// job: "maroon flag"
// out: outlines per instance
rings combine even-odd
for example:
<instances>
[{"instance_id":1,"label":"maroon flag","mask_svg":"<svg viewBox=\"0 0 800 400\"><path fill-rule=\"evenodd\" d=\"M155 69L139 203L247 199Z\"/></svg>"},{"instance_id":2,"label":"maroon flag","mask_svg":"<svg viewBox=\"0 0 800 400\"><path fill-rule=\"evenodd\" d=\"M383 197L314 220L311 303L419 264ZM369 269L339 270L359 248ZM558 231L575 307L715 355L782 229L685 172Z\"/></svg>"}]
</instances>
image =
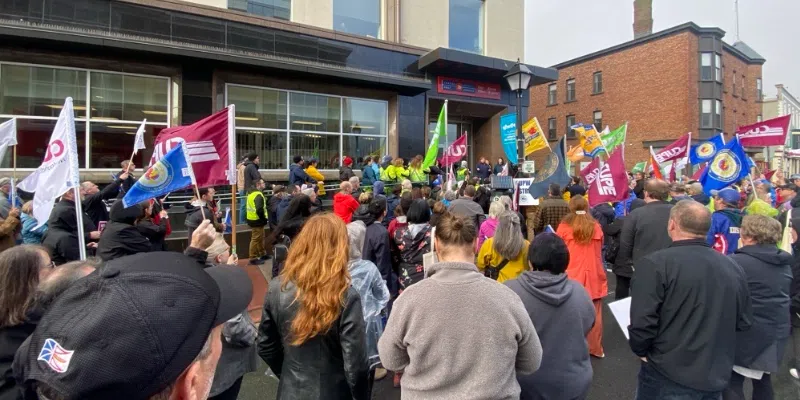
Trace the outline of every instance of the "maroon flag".
<instances>
[{"instance_id":1,"label":"maroon flag","mask_svg":"<svg viewBox=\"0 0 800 400\"><path fill-rule=\"evenodd\" d=\"M451 144L446 150L445 153L439 160L443 166L447 166L460 161L464 157L467 155L467 134L465 133Z\"/></svg>"},{"instance_id":2,"label":"maroon flag","mask_svg":"<svg viewBox=\"0 0 800 400\"><path fill-rule=\"evenodd\" d=\"M699 180L705 171L707 167L708 163L705 163L702 168L698 168L698 170L692 175L691 180L695 181Z\"/></svg>"},{"instance_id":3,"label":"maroon flag","mask_svg":"<svg viewBox=\"0 0 800 400\"><path fill-rule=\"evenodd\" d=\"M612 152L608 160L601 165L600 159L596 158L585 168L581 171L581 175L587 185L589 204L592 207L600 203L620 201L626 199L629 188L627 176L621 148Z\"/></svg>"},{"instance_id":4,"label":"maroon flag","mask_svg":"<svg viewBox=\"0 0 800 400\"><path fill-rule=\"evenodd\" d=\"M657 163L663 165L665 162L687 157L691 146L691 133L687 133L677 140L656 153L654 153L654 157Z\"/></svg>"},{"instance_id":5,"label":"maroon flag","mask_svg":"<svg viewBox=\"0 0 800 400\"><path fill-rule=\"evenodd\" d=\"M669 172L669 178L670 182L676 182L677 180L676 164L676 160L673 160L672 165Z\"/></svg>"},{"instance_id":6,"label":"maroon flag","mask_svg":"<svg viewBox=\"0 0 800 400\"><path fill-rule=\"evenodd\" d=\"M229 185L235 183L236 175L235 144L232 111L232 107L222 110L191 125L174 127L162 130L155 140L153 154L151 160L151 165L156 162L180 142L185 141L185 149L189 155L196 178L198 187L208 187L218 185Z\"/></svg>"},{"instance_id":7,"label":"maroon flag","mask_svg":"<svg viewBox=\"0 0 800 400\"><path fill-rule=\"evenodd\" d=\"M772 178L777 171L777 169L773 169L775 170L770 170L764 173L764 178L769 181L771 181Z\"/></svg>"},{"instance_id":8,"label":"maroon flag","mask_svg":"<svg viewBox=\"0 0 800 400\"><path fill-rule=\"evenodd\" d=\"M735 133L739 136L740 141L743 146L779 146L784 145L788 131L791 115L784 116L746 126L740 126Z\"/></svg>"}]
</instances>

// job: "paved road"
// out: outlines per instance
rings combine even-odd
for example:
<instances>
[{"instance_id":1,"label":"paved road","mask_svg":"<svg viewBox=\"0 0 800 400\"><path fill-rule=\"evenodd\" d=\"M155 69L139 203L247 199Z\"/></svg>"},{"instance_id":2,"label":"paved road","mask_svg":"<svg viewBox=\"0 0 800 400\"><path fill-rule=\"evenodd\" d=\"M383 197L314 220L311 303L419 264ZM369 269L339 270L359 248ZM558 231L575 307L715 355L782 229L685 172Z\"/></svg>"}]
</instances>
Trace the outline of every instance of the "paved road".
<instances>
[{"instance_id":1,"label":"paved road","mask_svg":"<svg viewBox=\"0 0 800 400\"><path fill-rule=\"evenodd\" d=\"M630 350L626 340L608 308L604 306L604 332L603 341L606 357L602 360L592 358L594 373L593 383L589 396L589 400L601 400L612 399L616 400L633 399L635 395L636 381L640 361ZM254 400L267 400L276 398L277 382L276 378L264 375L265 367L262 363L261 371L246 375L240 394L239 399ZM773 380L775 391L775 398L779 400L789 400L800 399L800 388L790 381L787 367L789 355L788 350L782 370ZM384 379L376 383L373 392L373 399L387 400L400 399L400 390L392 387L391 373ZM606 298L606 302L613 300L614 280L613 275L609 274L609 289L612 293ZM749 391L749 384L746 384L746 390Z\"/></svg>"}]
</instances>

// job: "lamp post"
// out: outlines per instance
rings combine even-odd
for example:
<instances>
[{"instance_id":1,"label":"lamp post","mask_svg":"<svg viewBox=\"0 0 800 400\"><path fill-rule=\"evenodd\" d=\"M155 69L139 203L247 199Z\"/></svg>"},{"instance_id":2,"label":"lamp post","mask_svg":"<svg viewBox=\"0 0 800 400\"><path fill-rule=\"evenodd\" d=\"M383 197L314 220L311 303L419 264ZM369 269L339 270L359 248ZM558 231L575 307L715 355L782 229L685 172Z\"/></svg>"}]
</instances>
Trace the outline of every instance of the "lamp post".
<instances>
[{"instance_id":1,"label":"lamp post","mask_svg":"<svg viewBox=\"0 0 800 400\"><path fill-rule=\"evenodd\" d=\"M517 97L517 108L516 123L518 147L518 168L524 160L524 139L522 131L522 109L521 105L523 93L528 89L533 74L526 65L521 63L518 58L517 62L504 76L509 86L511 91L516 93Z\"/></svg>"}]
</instances>

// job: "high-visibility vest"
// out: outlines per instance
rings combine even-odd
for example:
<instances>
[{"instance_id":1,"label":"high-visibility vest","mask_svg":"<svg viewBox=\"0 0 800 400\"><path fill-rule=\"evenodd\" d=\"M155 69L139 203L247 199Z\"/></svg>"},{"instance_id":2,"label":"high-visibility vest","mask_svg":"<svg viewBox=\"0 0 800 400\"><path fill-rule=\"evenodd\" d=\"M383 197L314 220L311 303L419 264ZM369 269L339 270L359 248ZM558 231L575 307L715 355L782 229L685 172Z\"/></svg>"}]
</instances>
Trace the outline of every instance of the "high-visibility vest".
<instances>
[{"instance_id":1,"label":"high-visibility vest","mask_svg":"<svg viewBox=\"0 0 800 400\"><path fill-rule=\"evenodd\" d=\"M387 173L388 167L387 168L383 168L382 165L379 169L379 176L381 181L386 182L389 180Z\"/></svg>"},{"instance_id":2,"label":"high-visibility vest","mask_svg":"<svg viewBox=\"0 0 800 400\"><path fill-rule=\"evenodd\" d=\"M260 190L255 190L249 194L248 193L246 204L246 219L249 221L258 221L259 217L257 213L255 202L256 197L261 197L265 208L264 212L265 218L267 215L266 204L266 200L264 195Z\"/></svg>"}]
</instances>

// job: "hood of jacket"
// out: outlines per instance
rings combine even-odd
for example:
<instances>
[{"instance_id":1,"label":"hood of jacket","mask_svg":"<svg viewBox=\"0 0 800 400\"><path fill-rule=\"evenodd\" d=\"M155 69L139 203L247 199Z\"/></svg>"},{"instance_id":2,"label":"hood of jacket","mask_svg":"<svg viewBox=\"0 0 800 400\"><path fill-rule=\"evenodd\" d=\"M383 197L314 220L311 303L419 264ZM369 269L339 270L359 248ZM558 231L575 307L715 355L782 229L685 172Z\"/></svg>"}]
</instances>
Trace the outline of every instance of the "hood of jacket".
<instances>
[{"instance_id":1,"label":"hood of jacket","mask_svg":"<svg viewBox=\"0 0 800 400\"><path fill-rule=\"evenodd\" d=\"M246 159L243 164L245 167L245 168L249 166L250 165L254 165L256 164L252 161L248 159Z\"/></svg>"},{"instance_id":2,"label":"hood of jacket","mask_svg":"<svg viewBox=\"0 0 800 400\"><path fill-rule=\"evenodd\" d=\"M731 222L732 226L741 226L742 220L744 215L743 211L736 209L732 209L725 208L727 209L719 210L718 212L726 216Z\"/></svg>"},{"instance_id":3,"label":"hood of jacket","mask_svg":"<svg viewBox=\"0 0 800 400\"><path fill-rule=\"evenodd\" d=\"M735 254L745 254L755 258L762 262L775 266L780 266L791 265L793 261L792 255L779 249L774 245L751 245L747 246L744 246L736 250Z\"/></svg>"},{"instance_id":4,"label":"hood of jacket","mask_svg":"<svg viewBox=\"0 0 800 400\"><path fill-rule=\"evenodd\" d=\"M613 220L613 219L615 215L615 211L613 207L609 204L607 203L601 203L594 207L595 212L599 213L599 214L604 216L609 219Z\"/></svg>"},{"instance_id":5,"label":"hood of jacket","mask_svg":"<svg viewBox=\"0 0 800 400\"><path fill-rule=\"evenodd\" d=\"M365 226L369 226L377 220L375 218L369 211L368 205L362 204L357 208L352 217L352 221L359 221L363 222Z\"/></svg>"},{"instance_id":6,"label":"hood of jacket","mask_svg":"<svg viewBox=\"0 0 800 400\"><path fill-rule=\"evenodd\" d=\"M563 273L562 274L554 275L548 271L525 271L518 279L520 286L533 296L546 303L555 306L559 306L570 298L573 292L573 285L569 285L567 275Z\"/></svg>"},{"instance_id":7,"label":"hood of jacket","mask_svg":"<svg viewBox=\"0 0 800 400\"><path fill-rule=\"evenodd\" d=\"M384 193L384 189L385 185L382 181L378 181L374 183L373 188L376 195L383 195Z\"/></svg>"},{"instance_id":8,"label":"hood of jacket","mask_svg":"<svg viewBox=\"0 0 800 400\"><path fill-rule=\"evenodd\" d=\"M139 203L127 208L125 208L122 201L115 201L110 210L110 222L119 222L132 225L136 220L142 213L142 209Z\"/></svg>"},{"instance_id":9,"label":"hood of jacket","mask_svg":"<svg viewBox=\"0 0 800 400\"><path fill-rule=\"evenodd\" d=\"M290 174L297 172L298 170L302 171L303 169L300 165L296 164L291 164L290 167Z\"/></svg>"},{"instance_id":10,"label":"hood of jacket","mask_svg":"<svg viewBox=\"0 0 800 400\"><path fill-rule=\"evenodd\" d=\"M351 194L347 194L340 192L338 192L334 194L333 201L334 205L341 205L350 201L350 200L354 200L354 199Z\"/></svg>"}]
</instances>

